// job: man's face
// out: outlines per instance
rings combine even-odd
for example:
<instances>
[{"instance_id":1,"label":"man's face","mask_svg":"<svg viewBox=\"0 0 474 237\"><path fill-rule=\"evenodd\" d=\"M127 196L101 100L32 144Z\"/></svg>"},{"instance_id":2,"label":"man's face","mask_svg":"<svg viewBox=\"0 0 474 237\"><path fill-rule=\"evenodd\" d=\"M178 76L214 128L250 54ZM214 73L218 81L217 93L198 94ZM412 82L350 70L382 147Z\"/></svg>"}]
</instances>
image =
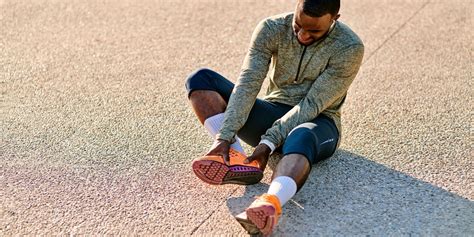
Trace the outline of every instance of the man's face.
<instances>
[{"instance_id":1,"label":"man's face","mask_svg":"<svg viewBox=\"0 0 474 237\"><path fill-rule=\"evenodd\" d=\"M331 25L340 15L333 16L328 13L320 17L313 17L306 15L303 11L302 4L297 4L294 16L293 23L293 29L298 40L302 45L309 45L326 35L329 30Z\"/></svg>"}]
</instances>

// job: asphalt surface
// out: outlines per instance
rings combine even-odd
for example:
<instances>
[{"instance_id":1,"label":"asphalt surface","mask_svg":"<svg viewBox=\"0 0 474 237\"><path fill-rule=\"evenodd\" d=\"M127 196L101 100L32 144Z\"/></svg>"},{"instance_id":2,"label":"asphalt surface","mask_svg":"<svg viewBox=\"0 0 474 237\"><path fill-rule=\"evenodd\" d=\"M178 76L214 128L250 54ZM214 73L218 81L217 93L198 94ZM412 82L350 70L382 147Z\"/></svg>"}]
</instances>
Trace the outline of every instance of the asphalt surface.
<instances>
[{"instance_id":1,"label":"asphalt surface","mask_svg":"<svg viewBox=\"0 0 474 237\"><path fill-rule=\"evenodd\" d=\"M190 161L208 150L211 140L200 126L187 102L184 84L187 75L200 67L212 68L235 82L253 29L260 20L268 16L293 10L294 1L243 1L217 0L173 1L161 0L126 1L0 0L0 88L1 92L0 195L0 235L198 235L246 235L231 215L243 211L255 196L267 190L271 172L269 168L262 183L247 187L229 185L217 187L203 184L192 174ZM276 236L374 235L403 235L474 236L474 183L472 137L472 73L473 41L472 37L473 3L467 0L348 0L342 2L341 20L352 27L364 41L366 49L363 65L350 90L343 112L343 139L340 149L333 157L315 166L306 185L284 208Z\"/></svg>"}]
</instances>

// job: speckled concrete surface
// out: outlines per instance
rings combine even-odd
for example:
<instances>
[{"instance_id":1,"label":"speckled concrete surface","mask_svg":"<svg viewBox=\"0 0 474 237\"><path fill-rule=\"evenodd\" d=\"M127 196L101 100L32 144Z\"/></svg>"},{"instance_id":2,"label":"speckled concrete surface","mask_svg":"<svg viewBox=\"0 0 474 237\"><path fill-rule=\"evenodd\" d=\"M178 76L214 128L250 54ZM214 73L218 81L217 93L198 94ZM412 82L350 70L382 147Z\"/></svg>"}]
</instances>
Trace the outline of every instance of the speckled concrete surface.
<instances>
[{"instance_id":1,"label":"speckled concrete surface","mask_svg":"<svg viewBox=\"0 0 474 237\"><path fill-rule=\"evenodd\" d=\"M190 161L207 150L210 140L195 118L187 103L183 85L187 74L200 67L210 67L235 81L254 26L264 17L293 9L294 1L220 1L202 0L190 1L146 0L137 2L125 0L114 1L4 0L0 2L0 80L1 84L0 203L0 235L47 235L116 234L246 235L230 216L239 212L268 187L270 169L261 184L249 187L228 186L216 187L201 183L191 172ZM343 115L344 138L340 149L334 157L316 166L306 186L285 208L276 236L353 235L474 235L474 189L472 151L472 33L473 5L470 1L402 0L348 0L343 2L341 20L352 26L366 43L366 54L362 68L350 91Z\"/></svg>"}]
</instances>

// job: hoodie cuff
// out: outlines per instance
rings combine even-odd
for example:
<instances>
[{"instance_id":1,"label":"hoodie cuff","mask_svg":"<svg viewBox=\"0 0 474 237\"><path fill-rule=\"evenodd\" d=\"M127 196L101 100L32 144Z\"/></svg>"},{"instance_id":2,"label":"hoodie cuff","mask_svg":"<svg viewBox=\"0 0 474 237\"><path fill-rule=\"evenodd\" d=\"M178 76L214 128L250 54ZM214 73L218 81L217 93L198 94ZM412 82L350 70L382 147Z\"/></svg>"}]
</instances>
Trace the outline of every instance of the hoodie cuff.
<instances>
[{"instance_id":1,"label":"hoodie cuff","mask_svg":"<svg viewBox=\"0 0 474 237\"><path fill-rule=\"evenodd\" d=\"M271 150L271 154L272 153L274 152L276 148L274 144L268 140L264 139L262 140L261 140L259 144L264 144L268 146Z\"/></svg>"}]
</instances>

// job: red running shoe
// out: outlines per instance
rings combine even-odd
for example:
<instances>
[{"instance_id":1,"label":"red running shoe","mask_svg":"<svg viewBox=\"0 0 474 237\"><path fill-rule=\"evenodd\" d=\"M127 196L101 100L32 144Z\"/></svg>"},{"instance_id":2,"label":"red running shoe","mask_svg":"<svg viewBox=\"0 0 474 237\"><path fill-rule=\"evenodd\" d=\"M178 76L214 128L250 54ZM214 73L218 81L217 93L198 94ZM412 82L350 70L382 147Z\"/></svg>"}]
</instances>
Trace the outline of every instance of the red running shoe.
<instances>
[{"instance_id":1,"label":"red running shoe","mask_svg":"<svg viewBox=\"0 0 474 237\"><path fill-rule=\"evenodd\" d=\"M248 164L244 164L245 156L237 151L231 148L229 152L230 166L226 165L222 156L204 156L193 160L192 167L195 174L203 181L209 184L217 185L226 184L233 184L248 185L258 183L263 177L263 171L261 170L257 161L253 161Z\"/></svg>"},{"instance_id":2,"label":"red running shoe","mask_svg":"<svg viewBox=\"0 0 474 237\"><path fill-rule=\"evenodd\" d=\"M275 228L277 224L282 211L279 199L274 195L264 194L258 197L245 211L246 216L241 214L236 217L237 221L251 234L262 234L266 236L270 235Z\"/></svg>"}]
</instances>

